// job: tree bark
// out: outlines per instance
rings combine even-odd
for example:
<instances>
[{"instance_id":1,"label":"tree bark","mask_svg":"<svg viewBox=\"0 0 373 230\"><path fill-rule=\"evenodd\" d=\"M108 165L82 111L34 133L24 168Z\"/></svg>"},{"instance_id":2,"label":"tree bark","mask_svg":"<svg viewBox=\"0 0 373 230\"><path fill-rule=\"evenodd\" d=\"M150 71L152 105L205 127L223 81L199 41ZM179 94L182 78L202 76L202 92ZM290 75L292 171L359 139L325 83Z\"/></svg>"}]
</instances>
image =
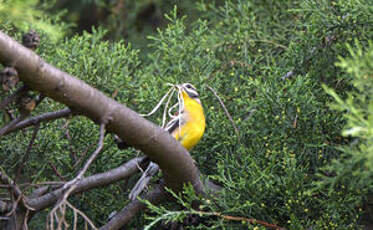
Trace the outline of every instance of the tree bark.
<instances>
[{"instance_id":1,"label":"tree bark","mask_svg":"<svg viewBox=\"0 0 373 230\"><path fill-rule=\"evenodd\" d=\"M72 112L85 116L98 124L105 123L107 130L118 135L124 141L145 153L150 159L159 165L163 173L164 185L175 191L181 190L184 183L191 183L197 193L203 193L203 187L199 177L198 170L187 150L183 147L163 129L141 117L134 111L106 96L101 92L78 79L48 64L32 51L24 47L5 34L0 31L0 62L6 66L11 66L17 69L20 78L28 87L69 107ZM26 204L36 212L53 205L63 192L61 188L38 197L24 199ZM92 177L85 178L79 182L73 193L80 192L115 181L116 177L112 175L100 174L102 176L110 176L107 180L102 179L103 183L99 183L90 181ZM16 216L20 214L19 218L9 220L5 228L22 229L18 222L26 216L23 208L17 208ZM128 219L132 217L143 205L135 201L121 213ZM163 196L163 188L158 188L148 198L154 201L162 200ZM123 221L116 218L101 229L113 229L109 226L119 226ZM131 215L127 214L129 209L131 209Z\"/></svg>"},{"instance_id":2,"label":"tree bark","mask_svg":"<svg viewBox=\"0 0 373 230\"><path fill-rule=\"evenodd\" d=\"M76 188L72 192L71 194L75 194L84 192L89 190L95 188L111 184L124 179L134 174L138 170L138 166L141 162L143 158L134 158L121 166L106 172L97 174L84 178L76 184ZM62 187L53 191L37 197L31 198L27 200L27 205L36 211L36 212L44 209L52 205L64 194L65 191Z\"/></svg>"},{"instance_id":3,"label":"tree bark","mask_svg":"<svg viewBox=\"0 0 373 230\"><path fill-rule=\"evenodd\" d=\"M32 51L24 47L2 32L0 32L0 61L5 65L11 66L17 69L20 79L29 87L51 98L68 106L72 110L84 115L99 124L107 120L107 129L116 134L127 143L144 152L150 159L158 164L163 172L166 186L172 189L178 190L182 188L183 183L191 182L197 192L202 192L202 185L199 179L198 172L189 153L173 138L168 133L158 126L143 118L135 112L123 105L106 96L101 92L78 79L48 64Z\"/></svg>"},{"instance_id":4,"label":"tree bark","mask_svg":"<svg viewBox=\"0 0 373 230\"><path fill-rule=\"evenodd\" d=\"M0 222L0 229L3 230L24 230L23 225L24 227L24 222L26 214L25 210L22 208L17 208L14 214L10 216L8 220L3 222Z\"/></svg>"},{"instance_id":5,"label":"tree bark","mask_svg":"<svg viewBox=\"0 0 373 230\"><path fill-rule=\"evenodd\" d=\"M138 169L138 165L142 163L143 157L135 158L116 168L106 172L97 174L84 178L76 184L76 188L72 192L72 194L82 193L91 189L111 184L124 179L134 174ZM33 191L33 193L29 196L24 198L24 202L26 202L28 208L33 209L29 213L29 220L36 213L44 209L53 205L64 193L64 189L60 187L48 193L48 186L44 186ZM26 216L26 208L19 203L15 212L6 219L0 219L0 229L13 230L19 230L23 228L23 223ZM0 201L0 217L4 218L3 215L10 212L12 208L11 204ZM21 195L20 190L15 194Z\"/></svg>"},{"instance_id":6,"label":"tree bark","mask_svg":"<svg viewBox=\"0 0 373 230\"><path fill-rule=\"evenodd\" d=\"M142 202L136 199L132 201L124 208L118 213L107 223L103 226L98 229L101 230L115 230L119 229L126 224L135 216L138 211L144 209L146 205ZM154 189L150 192L147 194L142 196L142 198L147 200L153 204L154 205L156 205L160 203L165 199L166 199L166 193L161 186L162 185L156 185Z\"/></svg>"}]
</instances>

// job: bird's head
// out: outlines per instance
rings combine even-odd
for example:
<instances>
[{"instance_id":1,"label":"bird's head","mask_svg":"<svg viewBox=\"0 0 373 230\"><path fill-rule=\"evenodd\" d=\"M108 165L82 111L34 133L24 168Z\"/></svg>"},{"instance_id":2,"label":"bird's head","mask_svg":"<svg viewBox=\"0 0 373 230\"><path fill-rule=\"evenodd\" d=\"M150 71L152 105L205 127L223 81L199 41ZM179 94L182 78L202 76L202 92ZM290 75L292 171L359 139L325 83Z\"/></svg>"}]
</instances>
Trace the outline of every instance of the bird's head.
<instances>
[{"instance_id":1,"label":"bird's head","mask_svg":"<svg viewBox=\"0 0 373 230\"><path fill-rule=\"evenodd\" d=\"M196 101L200 104L201 104L201 102L199 98L199 95L196 89L192 84L188 83L182 83L184 84L175 85L175 86L179 91L181 94L184 100L188 98L189 98Z\"/></svg>"}]
</instances>

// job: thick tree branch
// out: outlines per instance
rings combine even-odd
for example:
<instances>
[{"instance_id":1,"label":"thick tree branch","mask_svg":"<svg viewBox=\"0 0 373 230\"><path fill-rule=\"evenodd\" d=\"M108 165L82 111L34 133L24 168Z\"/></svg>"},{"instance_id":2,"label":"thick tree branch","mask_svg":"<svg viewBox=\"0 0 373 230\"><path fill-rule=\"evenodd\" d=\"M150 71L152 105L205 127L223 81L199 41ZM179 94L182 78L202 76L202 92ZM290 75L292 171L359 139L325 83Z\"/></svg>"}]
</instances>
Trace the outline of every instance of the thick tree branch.
<instances>
[{"instance_id":1,"label":"thick tree branch","mask_svg":"<svg viewBox=\"0 0 373 230\"><path fill-rule=\"evenodd\" d=\"M131 201L127 206L118 213L107 223L98 230L116 230L125 225L137 214L137 212L146 208L146 205L142 202L136 199L136 200ZM164 190L163 186L157 185L156 185L152 191L151 191L146 195L142 197L142 198L147 200L153 204L155 205L160 203L164 201L166 197L166 193Z\"/></svg>"},{"instance_id":2,"label":"thick tree branch","mask_svg":"<svg viewBox=\"0 0 373 230\"><path fill-rule=\"evenodd\" d=\"M44 186L40 187L34 190L30 196L28 197L31 198L36 198L41 196L48 192L49 186Z\"/></svg>"},{"instance_id":3,"label":"thick tree branch","mask_svg":"<svg viewBox=\"0 0 373 230\"><path fill-rule=\"evenodd\" d=\"M183 183L191 182L197 192L203 192L201 181L199 180L198 171L189 153L173 138L166 131L141 117L135 112L123 105L106 96L101 92L93 88L82 81L46 63L32 51L24 47L5 34L0 31L0 62L6 65L10 65L17 69L20 79L29 87L57 101L65 104L73 110L81 113L97 123L100 123L109 116L111 119L107 126L107 130L116 134L127 143L143 151L150 159L158 164L163 172L166 186L172 189L181 190Z\"/></svg>"}]
</instances>

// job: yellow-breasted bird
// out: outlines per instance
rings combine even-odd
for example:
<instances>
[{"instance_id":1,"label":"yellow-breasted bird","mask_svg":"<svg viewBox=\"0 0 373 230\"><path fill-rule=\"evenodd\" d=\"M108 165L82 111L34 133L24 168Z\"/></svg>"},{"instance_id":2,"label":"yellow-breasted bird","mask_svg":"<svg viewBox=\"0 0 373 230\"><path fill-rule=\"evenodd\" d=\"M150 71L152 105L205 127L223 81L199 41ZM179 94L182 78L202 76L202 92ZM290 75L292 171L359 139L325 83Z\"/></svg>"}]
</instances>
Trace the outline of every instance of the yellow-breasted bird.
<instances>
[{"instance_id":1,"label":"yellow-breasted bird","mask_svg":"<svg viewBox=\"0 0 373 230\"><path fill-rule=\"evenodd\" d=\"M188 150L191 150L199 141L203 135L205 128L205 118L202 105L195 87L189 83L186 83L174 86L178 89L180 98L182 98L181 103L181 108L178 114L171 119L166 126L165 129ZM159 170L159 166L155 162L150 162L147 168L141 177L133 188L129 195L130 200L134 200L143 190L148 184L150 180Z\"/></svg>"}]
</instances>

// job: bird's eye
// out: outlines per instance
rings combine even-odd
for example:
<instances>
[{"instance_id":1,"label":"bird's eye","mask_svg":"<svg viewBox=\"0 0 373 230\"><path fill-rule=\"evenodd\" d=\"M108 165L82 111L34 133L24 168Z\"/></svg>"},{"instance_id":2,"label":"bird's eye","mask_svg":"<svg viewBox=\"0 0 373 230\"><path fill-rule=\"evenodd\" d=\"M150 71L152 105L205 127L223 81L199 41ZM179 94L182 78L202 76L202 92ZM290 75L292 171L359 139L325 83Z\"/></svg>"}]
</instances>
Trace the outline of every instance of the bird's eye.
<instances>
[{"instance_id":1,"label":"bird's eye","mask_svg":"<svg viewBox=\"0 0 373 230\"><path fill-rule=\"evenodd\" d=\"M189 84L188 85L187 83L186 88L190 89L194 88Z\"/></svg>"}]
</instances>

